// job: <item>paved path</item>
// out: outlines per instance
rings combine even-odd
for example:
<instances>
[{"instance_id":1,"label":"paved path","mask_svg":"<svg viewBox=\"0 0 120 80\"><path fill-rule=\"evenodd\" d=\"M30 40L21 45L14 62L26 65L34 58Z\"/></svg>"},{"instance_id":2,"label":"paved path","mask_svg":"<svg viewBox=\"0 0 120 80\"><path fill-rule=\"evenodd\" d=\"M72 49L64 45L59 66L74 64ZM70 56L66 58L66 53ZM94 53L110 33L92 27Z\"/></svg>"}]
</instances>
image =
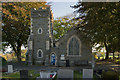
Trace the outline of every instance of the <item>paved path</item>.
<instances>
[{"instance_id":1,"label":"paved path","mask_svg":"<svg viewBox=\"0 0 120 80\"><path fill-rule=\"evenodd\" d=\"M81 70L85 68L90 68L90 66L86 66L72 67L58 67L52 66L50 67L46 66L32 65L33 66L24 65L21 63L22 64L18 63L15 63L11 65L14 65L14 70L19 70L23 69L28 70L40 70L38 71L42 70L53 71L57 71L59 69L67 69L65 68L70 69L77 70ZM101 63L103 62L99 63L96 63L95 68L95 70L111 70L120 71L120 65L112 63L107 63L109 62L105 63ZM11 64L10 62L9 64Z\"/></svg>"}]
</instances>

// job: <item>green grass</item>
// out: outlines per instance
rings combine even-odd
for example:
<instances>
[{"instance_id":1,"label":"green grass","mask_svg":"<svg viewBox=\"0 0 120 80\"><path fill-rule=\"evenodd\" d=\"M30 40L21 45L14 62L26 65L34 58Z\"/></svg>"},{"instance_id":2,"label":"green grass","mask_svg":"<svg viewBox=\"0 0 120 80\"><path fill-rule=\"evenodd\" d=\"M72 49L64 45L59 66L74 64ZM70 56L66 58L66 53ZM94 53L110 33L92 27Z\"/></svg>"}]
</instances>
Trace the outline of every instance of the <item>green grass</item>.
<instances>
[{"instance_id":1,"label":"green grass","mask_svg":"<svg viewBox=\"0 0 120 80\"><path fill-rule=\"evenodd\" d=\"M10 73L6 75L7 74L3 73L2 78L14 78L12 79L16 78L20 78L20 73L18 72L14 73ZM32 76L30 80L33 80L33 77L35 80L35 78L40 76L40 73L35 73L37 74L33 73L36 72L34 70L30 70L28 73L28 77L31 73L32 75ZM74 80L79 80L81 78L82 80L82 73L81 73L78 71L74 71ZM97 75L93 75L93 80L98 80L96 76ZM55 78L54 80L58 79L57 78L57 74ZM119 74L119 78L120 80L120 76Z\"/></svg>"},{"instance_id":2,"label":"green grass","mask_svg":"<svg viewBox=\"0 0 120 80\"><path fill-rule=\"evenodd\" d=\"M40 76L40 73L35 73L37 74L33 73L36 72L34 70L30 70L28 75L32 74L33 77L31 78L35 78Z\"/></svg>"},{"instance_id":3,"label":"green grass","mask_svg":"<svg viewBox=\"0 0 120 80\"><path fill-rule=\"evenodd\" d=\"M2 78L20 78L20 72L15 72L17 73L10 73L6 75L5 73L2 73ZM35 73L37 74L33 73L36 72L34 70L30 70L29 72L28 70L28 75L29 77L31 73L32 74L32 78L35 78L40 76L40 73Z\"/></svg>"},{"instance_id":4,"label":"green grass","mask_svg":"<svg viewBox=\"0 0 120 80\"><path fill-rule=\"evenodd\" d=\"M106 71L108 72L103 72L102 75L103 80L107 80L105 79L112 80L117 80L119 77L118 73L113 71Z\"/></svg>"},{"instance_id":5,"label":"green grass","mask_svg":"<svg viewBox=\"0 0 120 80\"><path fill-rule=\"evenodd\" d=\"M6 75L5 73L2 73L2 78L20 78L20 73L18 72L14 73L10 73Z\"/></svg>"},{"instance_id":6,"label":"green grass","mask_svg":"<svg viewBox=\"0 0 120 80\"><path fill-rule=\"evenodd\" d=\"M78 71L74 71L74 80L82 78L82 74Z\"/></svg>"}]
</instances>

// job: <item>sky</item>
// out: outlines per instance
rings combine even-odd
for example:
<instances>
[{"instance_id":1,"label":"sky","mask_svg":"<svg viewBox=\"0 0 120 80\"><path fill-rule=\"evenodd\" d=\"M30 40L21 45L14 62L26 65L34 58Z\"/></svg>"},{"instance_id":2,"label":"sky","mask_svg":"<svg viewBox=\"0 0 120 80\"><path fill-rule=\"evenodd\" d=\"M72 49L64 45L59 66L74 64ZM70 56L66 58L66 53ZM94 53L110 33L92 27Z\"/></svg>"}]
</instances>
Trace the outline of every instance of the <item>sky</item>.
<instances>
[{"instance_id":1,"label":"sky","mask_svg":"<svg viewBox=\"0 0 120 80\"><path fill-rule=\"evenodd\" d=\"M72 8L69 6L77 4L77 0L76 2L52 2L50 3L51 7L54 17L55 20L57 17L61 17L72 14L72 13L76 10Z\"/></svg>"}]
</instances>

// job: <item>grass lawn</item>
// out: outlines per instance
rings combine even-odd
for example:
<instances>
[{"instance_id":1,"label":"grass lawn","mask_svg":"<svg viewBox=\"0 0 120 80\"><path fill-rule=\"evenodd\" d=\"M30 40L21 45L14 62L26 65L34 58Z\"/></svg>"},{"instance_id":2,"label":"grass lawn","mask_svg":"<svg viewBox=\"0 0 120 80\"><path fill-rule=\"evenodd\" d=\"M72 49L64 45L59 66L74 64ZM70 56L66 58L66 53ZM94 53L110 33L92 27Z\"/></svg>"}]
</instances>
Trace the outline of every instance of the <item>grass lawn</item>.
<instances>
[{"instance_id":1,"label":"grass lawn","mask_svg":"<svg viewBox=\"0 0 120 80\"><path fill-rule=\"evenodd\" d=\"M78 71L74 71L74 80L78 78L78 79L82 78L82 74Z\"/></svg>"},{"instance_id":2,"label":"grass lawn","mask_svg":"<svg viewBox=\"0 0 120 80\"><path fill-rule=\"evenodd\" d=\"M5 73L2 73L2 78L14 78L12 79L17 78L19 79L20 77L20 73L18 72L14 73L11 73L6 75ZM40 73L34 73L35 71L34 70L30 70L28 73L28 75L32 74L32 76L30 80L33 80L33 77L35 80L35 78L40 76ZM82 73L81 73L78 71L74 71L74 80L80 80L80 77L82 80ZM93 80L98 80L95 74L93 77ZM57 77L56 75L55 79L52 80L55 80L57 79ZM120 74L119 76L119 80L120 80Z\"/></svg>"},{"instance_id":3,"label":"grass lawn","mask_svg":"<svg viewBox=\"0 0 120 80\"><path fill-rule=\"evenodd\" d=\"M20 73L18 72L14 73L12 73L6 74L7 73L2 73L2 78L20 78ZM32 78L35 78L40 76L40 73L34 73L35 71L34 70L30 70L29 72L28 70L28 75L29 77L31 73L32 74Z\"/></svg>"},{"instance_id":4,"label":"grass lawn","mask_svg":"<svg viewBox=\"0 0 120 80\"><path fill-rule=\"evenodd\" d=\"M14 73L12 73L6 74L7 73L2 73L2 78L20 78L20 73L18 72Z\"/></svg>"}]
</instances>

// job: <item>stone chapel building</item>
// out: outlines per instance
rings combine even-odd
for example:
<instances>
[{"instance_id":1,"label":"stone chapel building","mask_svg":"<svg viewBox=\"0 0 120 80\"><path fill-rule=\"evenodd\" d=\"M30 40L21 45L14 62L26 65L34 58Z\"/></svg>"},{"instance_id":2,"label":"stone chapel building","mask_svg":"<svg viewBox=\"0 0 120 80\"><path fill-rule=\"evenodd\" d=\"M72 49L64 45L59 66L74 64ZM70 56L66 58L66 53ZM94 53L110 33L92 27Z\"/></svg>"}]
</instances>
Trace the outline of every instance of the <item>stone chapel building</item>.
<instances>
[{"instance_id":1,"label":"stone chapel building","mask_svg":"<svg viewBox=\"0 0 120 80\"><path fill-rule=\"evenodd\" d=\"M53 33L53 15L51 10L50 7L48 7L45 9L39 8L38 10L34 9L31 9L31 30L30 35L28 41L28 50L26 54L26 62L29 64L39 64L49 66L49 65L60 66L69 66L86 65L91 65L92 61L92 47L90 45L89 40L84 40L87 39L86 36L82 35L83 34L74 27L69 30L66 34L57 41L54 40Z\"/></svg>"}]
</instances>

